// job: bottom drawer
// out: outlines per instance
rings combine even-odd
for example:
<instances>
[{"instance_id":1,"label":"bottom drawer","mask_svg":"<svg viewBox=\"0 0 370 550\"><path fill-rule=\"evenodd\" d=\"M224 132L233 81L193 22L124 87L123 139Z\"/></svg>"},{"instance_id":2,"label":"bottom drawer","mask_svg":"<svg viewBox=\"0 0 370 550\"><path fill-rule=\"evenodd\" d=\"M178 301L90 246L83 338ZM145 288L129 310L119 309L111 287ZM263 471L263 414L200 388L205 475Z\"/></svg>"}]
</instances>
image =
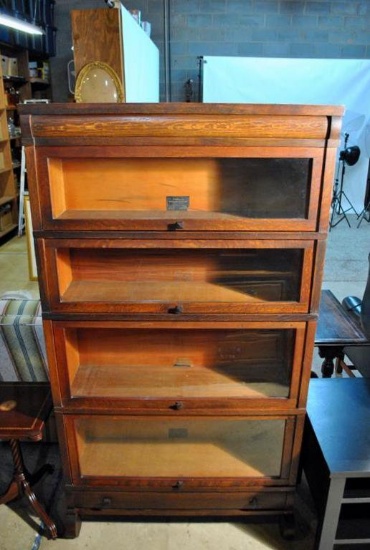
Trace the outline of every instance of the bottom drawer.
<instances>
[{"instance_id":1,"label":"bottom drawer","mask_svg":"<svg viewBox=\"0 0 370 550\"><path fill-rule=\"evenodd\" d=\"M277 491L251 490L251 491L219 493L213 492L172 493L162 492L135 492L99 491L72 491L71 498L71 507L95 510L119 510L130 512L143 510L152 511L159 510L163 511L168 510L193 512L219 510L229 511L238 510L243 511L252 510L283 510L287 504L287 491L283 490Z\"/></svg>"}]
</instances>

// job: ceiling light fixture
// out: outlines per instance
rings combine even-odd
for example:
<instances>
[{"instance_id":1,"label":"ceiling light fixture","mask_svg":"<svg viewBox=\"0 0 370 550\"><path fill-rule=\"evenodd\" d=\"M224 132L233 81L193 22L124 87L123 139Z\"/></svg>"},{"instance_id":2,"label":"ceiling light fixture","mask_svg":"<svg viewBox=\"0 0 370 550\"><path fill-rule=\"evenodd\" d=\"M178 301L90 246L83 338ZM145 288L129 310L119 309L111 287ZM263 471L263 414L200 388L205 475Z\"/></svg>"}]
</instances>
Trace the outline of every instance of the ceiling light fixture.
<instances>
[{"instance_id":1,"label":"ceiling light fixture","mask_svg":"<svg viewBox=\"0 0 370 550\"><path fill-rule=\"evenodd\" d=\"M7 14L0 14L0 25L1 25L30 34L37 35L42 35L46 32L41 28L34 24Z\"/></svg>"}]
</instances>

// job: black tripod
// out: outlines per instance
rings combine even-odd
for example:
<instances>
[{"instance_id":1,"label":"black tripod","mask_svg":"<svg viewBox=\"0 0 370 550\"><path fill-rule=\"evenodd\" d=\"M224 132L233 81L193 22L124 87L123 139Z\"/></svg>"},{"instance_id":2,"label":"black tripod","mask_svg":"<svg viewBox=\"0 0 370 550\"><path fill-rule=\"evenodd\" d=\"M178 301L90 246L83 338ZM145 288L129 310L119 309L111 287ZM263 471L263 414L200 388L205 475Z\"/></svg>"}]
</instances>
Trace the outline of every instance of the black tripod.
<instances>
[{"instance_id":1,"label":"black tripod","mask_svg":"<svg viewBox=\"0 0 370 550\"><path fill-rule=\"evenodd\" d=\"M370 163L369 161L369 166L367 179L367 183L364 202L364 207L361 213L359 214L358 219L358 223L357 228L358 228L363 220L364 219L368 222L370 222Z\"/></svg>"},{"instance_id":2,"label":"black tripod","mask_svg":"<svg viewBox=\"0 0 370 550\"><path fill-rule=\"evenodd\" d=\"M330 229L338 225L341 221L345 220L350 228L351 226L347 214L352 209L357 216L358 215L353 205L346 194L343 189L346 164L352 166L357 162L360 155L360 149L356 146L347 148L347 144L349 136L347 132L345 135L344 150L340 152L338 168L337 173L337 177L335 178L334 189L331 206ZM342 203L343 197L347 202L350 208L344 209ZM335 215L341 216L334 223L334 219Z\"/></svg>"},{"instance_id":3,"label":"black tripod","mask_svg":"<svg viewBox=\"0 0 370 550\"><path fill-rule=\"evenodd\" d=\"M370 199L368 202L360 214L359 213L358 219L359 221L357 227L358 228L363 220L364 219L368 222L370 222Z\"/></svg>"}]
</instances>

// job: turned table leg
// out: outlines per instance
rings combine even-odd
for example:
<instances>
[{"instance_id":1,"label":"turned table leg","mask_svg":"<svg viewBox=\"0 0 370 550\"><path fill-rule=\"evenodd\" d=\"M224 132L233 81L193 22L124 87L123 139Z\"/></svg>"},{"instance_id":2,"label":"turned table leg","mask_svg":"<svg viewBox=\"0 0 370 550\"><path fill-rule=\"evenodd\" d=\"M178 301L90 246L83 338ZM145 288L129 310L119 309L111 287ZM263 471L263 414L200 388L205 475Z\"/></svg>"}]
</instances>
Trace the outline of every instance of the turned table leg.
<instances>
[{"instance_id":1,"label":"turned table leg","mask_svg":"<svg viewBox=\"0 0 370 550\"><path fill-rule=\"evenodd\" d=\"M344 360L343 346L319 346L319 356L324 359L321 369L322 374L323 378L329 378L333 375L334 371L334 359L337 363L337 369L338 375L341 371L341 365L340 361Z\"/></svg>"},{"instance_id":2,"label":"turned table leg","mask_svg":"<svg viewBox=\"0 0 370 550\"><path fill-rule=\"evenodd\" d=\"M18 439L10 439L9 443L11 450L14 466L14 471L13 478L6 492L0 496L0 504L4 504L12 500L21 495L25 494L30 504L38 516L43 522L48 532L49 536L53 539L57 538L57 532L55 524L48 515L38 500L30 485L31 480L35 482L41 478L45 473L53 471L52 466L47 464L32 476L28 476L28 473L25 468Z\"/></svg>"}]
</instances>

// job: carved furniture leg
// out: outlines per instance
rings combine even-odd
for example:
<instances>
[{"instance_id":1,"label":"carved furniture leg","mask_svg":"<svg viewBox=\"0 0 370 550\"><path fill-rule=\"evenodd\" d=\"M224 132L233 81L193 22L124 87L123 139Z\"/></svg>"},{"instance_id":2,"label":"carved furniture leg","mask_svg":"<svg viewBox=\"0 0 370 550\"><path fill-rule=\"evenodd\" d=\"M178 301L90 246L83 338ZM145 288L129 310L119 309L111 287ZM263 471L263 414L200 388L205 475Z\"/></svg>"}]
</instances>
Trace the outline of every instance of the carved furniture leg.
<instances>
[{"instance_id":1,"label":"carved furniture leg","mask_svg":"<svg viewBox=\"0 0 370 550\"><path fill-rule=\"evenodd\" d=\"M323 378L329 378L333 375L334 371L334 360L339 358L339 360L344 360L343 346L319 346L319 356L324 359L321 369L322 374ZM340 373L341 371L337 363L337 372Z\"/></svg>"},{"instance_id":2,"label":"carved furniture leg","mask_svg":"<svg viewBox=\"0 0 370 550\"><path fill-rule=\"evenodd\" d=\"M0 504L4 504L12 500L21 495L25 494L32 507L38 516L43 522L51 539L57 538L57 530L55 525L42 506L39 502L31 487L24 465L20 447L19 440L11 439L9 440L14 466L14 470L13 479L5 493L0 498ZM39 480L44 473L52 471L53 469L51 465L45 465L36 473L32 476L29 477L35 481Z\"/></svg>"}]
</instances>

